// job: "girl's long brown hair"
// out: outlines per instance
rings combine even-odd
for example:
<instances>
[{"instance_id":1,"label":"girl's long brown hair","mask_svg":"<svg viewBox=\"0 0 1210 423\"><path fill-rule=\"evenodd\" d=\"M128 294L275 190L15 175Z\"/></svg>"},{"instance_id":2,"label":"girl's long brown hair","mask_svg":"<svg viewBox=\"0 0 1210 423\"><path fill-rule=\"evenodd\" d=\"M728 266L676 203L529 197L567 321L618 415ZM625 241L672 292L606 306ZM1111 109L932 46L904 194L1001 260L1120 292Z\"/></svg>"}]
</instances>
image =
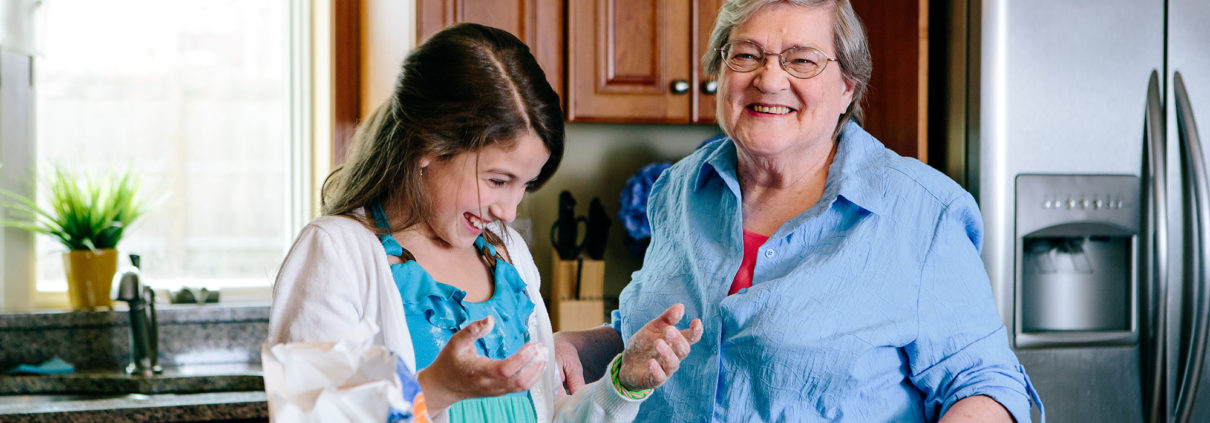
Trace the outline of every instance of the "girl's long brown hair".
<instances>
[{"instance_id":1,"label":"girl's long brown hair","mask_svg":"<svg viewBox=\"0 0 1210 423\"><path fill-rule=\"evenodd\" d=\"M380 233L369 214L358 216L357 211L375 202L381 203L389 218L390 232L397 232L418 223L429 211L430 200L422 188L419 163L422 158L431 156L443 161L464 152L475 152L495 143L507 143L532 130L543 142L551 155L530 187L531 192L545 183L558 167L563 153L564 129L559 99L526 45L506 31L477 24L458 24L439 32L418 47L405 59L392 96L359 125L345 161L326 178L321 191L323 215L350 215ZM489 241L500 246L499 238L489 230L484 232Z\"/></svg>"}]
</instances>

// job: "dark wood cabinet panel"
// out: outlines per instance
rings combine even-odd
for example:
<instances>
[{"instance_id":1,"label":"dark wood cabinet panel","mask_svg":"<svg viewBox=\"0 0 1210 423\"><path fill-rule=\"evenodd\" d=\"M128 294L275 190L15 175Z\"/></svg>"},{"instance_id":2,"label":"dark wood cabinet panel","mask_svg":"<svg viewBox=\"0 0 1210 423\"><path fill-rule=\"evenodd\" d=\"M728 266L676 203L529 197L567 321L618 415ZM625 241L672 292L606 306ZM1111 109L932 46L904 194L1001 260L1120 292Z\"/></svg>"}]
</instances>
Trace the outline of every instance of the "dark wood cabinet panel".
<instances>
[{"instance_id":1,"label":"dark wood cabinet panel","mask_svg":"<svg viewBox=\"0 0 1210 423\"><path fill-rule=\"evenodd\" d=\"M873 63L873 73L864 103L865 119L862 124L867 131L897 153L927 162L928 72L928 0L850 0L866 29Z\"/></svg>"},{"instance_id":2,"label":"dark wood cabinet panel","mask_svg":"<svg viewBox=\"0 0 1210 423\"><path fill-rule=\"evenodd\" d=\"M360 116L361 63L360 12L360 2L354 1L332 2L332 60L331 68L332 100L330 117L332 121L332 146L330 166L335 167L342 163L353 138Z\"/></svg>"},{"instance_id":3,"label":"dark wood cabinet panel","mask_svg":"<svg viewBox=\"0 0 1210 423\"><path fill-rule=\"evenodd\" d=\"M651 122L688 123L690 116L690 87L693 69L688 48L690 39L689 4L683 0L574 0L568 3L568 119L574 121ZM677 81L685 91L677 92Z\"/></svg>"},{"instance_id":4,"label":"dark wood cabinet panel","mask_svg":"<svg viewBox=\"0 0 1210 423\"><path fill-rule=\"evenodd\" d=\"M477 23L503 29L515 35L530 47L531 51L546 74L548 81L562 99L564 95L564 0L417 0L417 43L422 42L441 29L456 23L468 22Z\"/></svg>"}]
</instances>

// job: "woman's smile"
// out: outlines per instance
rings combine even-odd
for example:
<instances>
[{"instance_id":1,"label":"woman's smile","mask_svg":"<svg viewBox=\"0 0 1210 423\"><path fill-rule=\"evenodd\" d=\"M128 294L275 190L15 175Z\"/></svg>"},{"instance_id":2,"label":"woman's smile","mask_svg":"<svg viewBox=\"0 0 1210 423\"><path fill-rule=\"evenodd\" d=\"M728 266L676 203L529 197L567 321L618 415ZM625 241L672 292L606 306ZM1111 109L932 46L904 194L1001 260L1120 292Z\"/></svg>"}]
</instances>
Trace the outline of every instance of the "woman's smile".
<instances>
[{"instance_id":1,"label":"woman's smile","mask_svg":"<svg viewBox=\"0 0 1210 423\"><path fill-rule=\"evenodd\" d=\"M785 115L797 110L788 106L757 103L747 105L746 109L751 113L758 116L765 115Z\"/></svg>"}]
</instances>

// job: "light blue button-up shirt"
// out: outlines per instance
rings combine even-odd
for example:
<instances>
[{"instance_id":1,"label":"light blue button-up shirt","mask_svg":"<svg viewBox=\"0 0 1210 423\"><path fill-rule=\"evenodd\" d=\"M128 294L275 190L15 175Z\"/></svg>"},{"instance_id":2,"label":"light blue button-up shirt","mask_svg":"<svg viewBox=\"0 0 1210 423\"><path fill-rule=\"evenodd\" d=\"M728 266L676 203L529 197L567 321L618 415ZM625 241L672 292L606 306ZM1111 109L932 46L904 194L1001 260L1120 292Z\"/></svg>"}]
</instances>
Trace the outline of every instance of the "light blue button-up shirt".
<instances>
[{"instance_id":1,"label":"light blue button-up shirt","mask_svg":"<svg viewBox=\"0 0 1210 423\"><path fill-rule=\"evenodd\" d=\"M946 176L919 162L894 153L852 122L843 129L821 200L784 224L759 249L751 287L729 297L726 293L742 261L741 194L737 179L735 146L729 138L709 143L667 170L655 184L647 207L654 234L643 265L623 291L611 325L626 339L673 303L684 303L687 311L682 323L701 317L705 333L673 377L643 403L638 421L812 421L907 422L935 421L958 400L973 395L987 395L1006 407L1020 423L1029 421L1031 385L1011 349L993 301L989 281L979 253L983 225L974 199Z\"/></svg>"}]
</instances>

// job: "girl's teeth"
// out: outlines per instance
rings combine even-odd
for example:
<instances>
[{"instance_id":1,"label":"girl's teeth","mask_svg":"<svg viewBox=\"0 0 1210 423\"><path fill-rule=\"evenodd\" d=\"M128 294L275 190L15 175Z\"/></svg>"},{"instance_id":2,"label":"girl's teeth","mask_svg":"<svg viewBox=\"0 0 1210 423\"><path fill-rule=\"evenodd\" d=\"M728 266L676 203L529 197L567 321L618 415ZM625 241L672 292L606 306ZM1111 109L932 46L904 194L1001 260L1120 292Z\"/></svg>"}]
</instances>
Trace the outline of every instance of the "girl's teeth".
<instances>
[{"instance_id":1,"label":"girl's teeth","mask_svg":"<svg viewBox=\"0 0 1210 423\"><path fill-rule=\"evenodd\" d=\"M486 223L479 219L475 216L469 214L468 219L472 225L473 226L479 229L483 229Z\"/></svg>"},{"instance_id":2,"label":"girl's teeth","mask_svg":"<svg viewBox=\"0 0 1210 423\"><path fill-rule=\"evenodd\" d=\"M790 112L790 108L782 106L768 106L754 105L753 110L758 112L772 114L785 114Z\"/></svg>"}]
</instances>

